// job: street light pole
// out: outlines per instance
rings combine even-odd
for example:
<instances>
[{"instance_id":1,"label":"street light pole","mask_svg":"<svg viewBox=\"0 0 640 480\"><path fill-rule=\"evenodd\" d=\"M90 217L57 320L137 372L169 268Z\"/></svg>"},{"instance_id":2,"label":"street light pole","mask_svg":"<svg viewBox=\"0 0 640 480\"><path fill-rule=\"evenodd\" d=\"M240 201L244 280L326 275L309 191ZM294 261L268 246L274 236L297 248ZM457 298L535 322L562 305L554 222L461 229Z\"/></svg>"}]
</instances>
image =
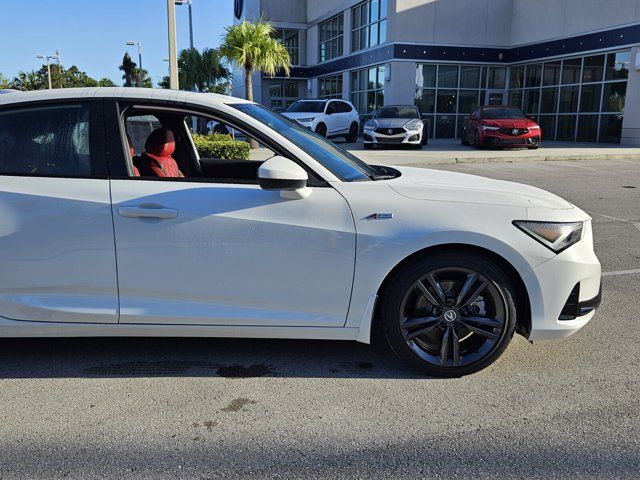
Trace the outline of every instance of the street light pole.
<instances>
[{"instance_id":1,"label":"street light pole","mask_svg":"<svg viewBox=\"0 0 640 480\"><path fill-rule=\"evenodd\" d=\"M142 47L139 41L128 41L127 40L126 45L133 46L137 46L139 60L138 67L139 65L138 80L138 85L139 87L143 87L143 78L142 55Z\"/></svg>"},{"instance_id":2,"label":"street light pole","mask_svg":"<svg viewBox=\"0 0 640 480\"><path fill-rule=\"evenodd\" d=\"M44 59L46 60L47 67L48 83L48 89L52 89L51 75L50 64L50 56L41 55L37 55L37 58Z\"/></svg>"},{"instance_id":3,"label":"street light pole","mask_svg":"<svg viewBox=\"0 0 640 480\"><path fill-rule=\"evenodd\" d=\"M169 66L170 88L176 90L179 88L178 79L177 56L176 28L175 15L175 7L174 0L167 0L168 37L169 49Z\"/></svg>"}]
</instances>

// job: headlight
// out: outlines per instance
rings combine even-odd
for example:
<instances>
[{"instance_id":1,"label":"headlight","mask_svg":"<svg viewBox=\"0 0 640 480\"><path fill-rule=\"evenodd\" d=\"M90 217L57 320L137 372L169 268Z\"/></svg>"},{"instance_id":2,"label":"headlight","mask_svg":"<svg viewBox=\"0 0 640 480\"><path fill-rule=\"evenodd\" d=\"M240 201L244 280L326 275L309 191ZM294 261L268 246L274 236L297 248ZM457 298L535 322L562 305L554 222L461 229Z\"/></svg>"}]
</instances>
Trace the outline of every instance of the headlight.
<instances>
[{"instance_id":1,"label":"headlight","mask_svg":"<svg viewBox=\"0 0 640 480\"><path fill-rule=\"evenodd\" d=\"M408 130L421 130L422 128L422 123L419 119L413 119L409 121L403 126Z\"/></svg>"},{"instance_id":2,"label":"headlight","mask_svg":"<svg viewBox=\"0 0 640 480\"><path fill-rule=\"evenodd\" d=\"M536 125L532 126L527 128L530 130L539 130L540 128L540 126Z\"/></svg>"},{"instance_id":3,"label":"headlight","mask_svg":"<svg viewBox=\"0 0 640 480\"><path fill-rule=\"evenodd\" d=\"M298 122L303 123L309 123L314 121L314 117L311 117L307 118L301 118L297 120Z\"/></svg>"},{"instance_id":4,"label":"headlight","mask_svg":"<svg viewBox=\"0 0 640 480\"><path fill-rule=\"evenodd\" d=\"M533 221L514 221L513 224L518 228L554 252L559 253L576 243L582 238L584 222L555 222Z\"/></svg>"},{"instance_id":5,"label":"headlight","mask_svg":"<svg viewBox=\"0 0 640 480\"><path fill-rule=\"evenodd\" d=\"M364 126L364 130L372 130L376 128L377 128L377 122L373 121L374 120L370 120L366 122Z\"/></svg>"},{"instance_id":6,"label":"headlight","mask_svg":"<svg viewBox=\"0 0 640 480\"><path fill-rule=\"evenodd\" d=\"M484 125L481 127L483 131L497 131L501 128L500 127L494 126L488 126Z\"/></svg>"}]
</instances>

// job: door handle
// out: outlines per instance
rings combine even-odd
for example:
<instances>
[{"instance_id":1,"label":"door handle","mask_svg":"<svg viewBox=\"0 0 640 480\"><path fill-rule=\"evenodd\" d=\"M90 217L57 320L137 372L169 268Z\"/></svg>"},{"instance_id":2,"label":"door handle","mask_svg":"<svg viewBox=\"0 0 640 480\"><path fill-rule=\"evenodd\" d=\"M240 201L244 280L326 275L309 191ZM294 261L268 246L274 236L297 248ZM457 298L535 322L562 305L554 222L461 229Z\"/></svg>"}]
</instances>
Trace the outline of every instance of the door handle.
<instances>
[{"instance_id":1,"label":"door handle","mask_svg":"<svg viewBox=\"0 0 640 480\"><path fill-rule=\"evenodd\" d=\"M154 208L132 207L119 207L118 212L121 216L128 218L144 218L167 219L172 219L178 217L178 210L169 208Z\"/></svg>"}]
</instances>

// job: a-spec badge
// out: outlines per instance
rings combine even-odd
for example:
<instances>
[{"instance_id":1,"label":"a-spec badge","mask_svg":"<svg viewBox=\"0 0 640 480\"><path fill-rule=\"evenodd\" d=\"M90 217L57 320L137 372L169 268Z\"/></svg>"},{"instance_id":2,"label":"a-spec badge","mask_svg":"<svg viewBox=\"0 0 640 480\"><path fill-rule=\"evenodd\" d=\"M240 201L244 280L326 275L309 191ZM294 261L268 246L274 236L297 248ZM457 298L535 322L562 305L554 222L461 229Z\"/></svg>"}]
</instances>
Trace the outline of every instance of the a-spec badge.
<instances>
[{"instance_id":1,"label":"a-spec badge","mask_svg":"<svg viewBox=\"0 0 640 480\"><path fill-rule=\"evenodd\" d=\"M381 220L392 219L393 217L393 213L373 213L364 218L364 220Z\"/></svg>"}]
</instances>

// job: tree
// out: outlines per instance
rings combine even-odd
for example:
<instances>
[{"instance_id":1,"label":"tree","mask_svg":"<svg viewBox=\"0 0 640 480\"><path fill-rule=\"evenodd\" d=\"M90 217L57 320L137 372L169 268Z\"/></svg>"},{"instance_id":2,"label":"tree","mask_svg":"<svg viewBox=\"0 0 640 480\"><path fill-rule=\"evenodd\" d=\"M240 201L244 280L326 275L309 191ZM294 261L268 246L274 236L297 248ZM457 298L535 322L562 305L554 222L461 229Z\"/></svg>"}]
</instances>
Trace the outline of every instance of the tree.
<instances>
[{"instance_id":1,"label":"tree","mask_svg":"<svg viewBox=\"0 0 640 480\"><path fill-rule=\"evenodd\" d=\"M115 87L116 85L111 79L104 77L98 81L98 86L103 87Z\"/></svg>"},{"instance_id":2,"label":"tree","mask_svg":"<svg viewBox=\"0 0 640 480\"><path fill-rule=\"evenodd\" d=\"M137 65L131 58L127 51L123 57L122 64L117 68L123 72L122 78L124 81L124 86L129 87L133 86L134 79L136 79L135 72Z\"/></svg>"},{"instance_id":3,"label":"tree","mask_svg":"<svg viewBox=\"0 0 640 480\"><path fill-rule=\"evenodd\" d=\"M98 82L74 65L67 69L62 66L51 65L51 83L53 88L91 87L98 86ZM48 88L48 75L47 66L43 65L39 70L27 72L21 71L11 84L12 87L20 90L39 90Z\"/></svg>"},{"instance_id":4,"label":"tree","mask_svg":"<svg viewBox=\"0 0 640 480\"><path fill-rule=\"evenodd\" d=\"M284 45L278 40L274 38L276 32L271 23L267 21L260 20L256 22L246 21L226 28L226 33L219 51L224 58L234 65L244 69L245 77L245 95L247 100L253 101L253 87L251 75L254 71L259 71L269 76L275 76L281 69L288 76L290 72L290 56Z\"/></svg>"},{"instance_id":5,"label":"tree","mask_svg":"<svg viewBox=\"0 0 640 480\"><path fill-rule=\"evenodd\" d=\"M149 77L148 72L147 70L143 68L142 71L142 87L145 88L151 88L153 87L151 78ZM139 75L140 69L136 67L135 69L134 67L134 75L135 81L133 86L138 87L139 85Z\"/></svg>"},{"instance_id":6,"label":"tree","mask_svg":"<svg viewBox=\"0 0 640 480\"><path fill-rule=\"evenodd\" d=\"M10 88L10 83L9 79L5 77L0 72L0 89L6 89Z\"/></svg>"},{"instance_id":7,"label":"tree","mask_svg":"<svg viewBox=\"0 0 640 480\"><path fill-rule=\"evenodd\" d=\"M223 65L221 56L218 50L206 48L201 52L194 48L181 50L178 56L178 65L179 87L183 90L195 90L201 92L217 92L221 90L220 84L227 84L231 76L228 69ZM162 88L170 88L169 77L165 76L158 82L158 86Z\"/></svg>"}]
</instances>

